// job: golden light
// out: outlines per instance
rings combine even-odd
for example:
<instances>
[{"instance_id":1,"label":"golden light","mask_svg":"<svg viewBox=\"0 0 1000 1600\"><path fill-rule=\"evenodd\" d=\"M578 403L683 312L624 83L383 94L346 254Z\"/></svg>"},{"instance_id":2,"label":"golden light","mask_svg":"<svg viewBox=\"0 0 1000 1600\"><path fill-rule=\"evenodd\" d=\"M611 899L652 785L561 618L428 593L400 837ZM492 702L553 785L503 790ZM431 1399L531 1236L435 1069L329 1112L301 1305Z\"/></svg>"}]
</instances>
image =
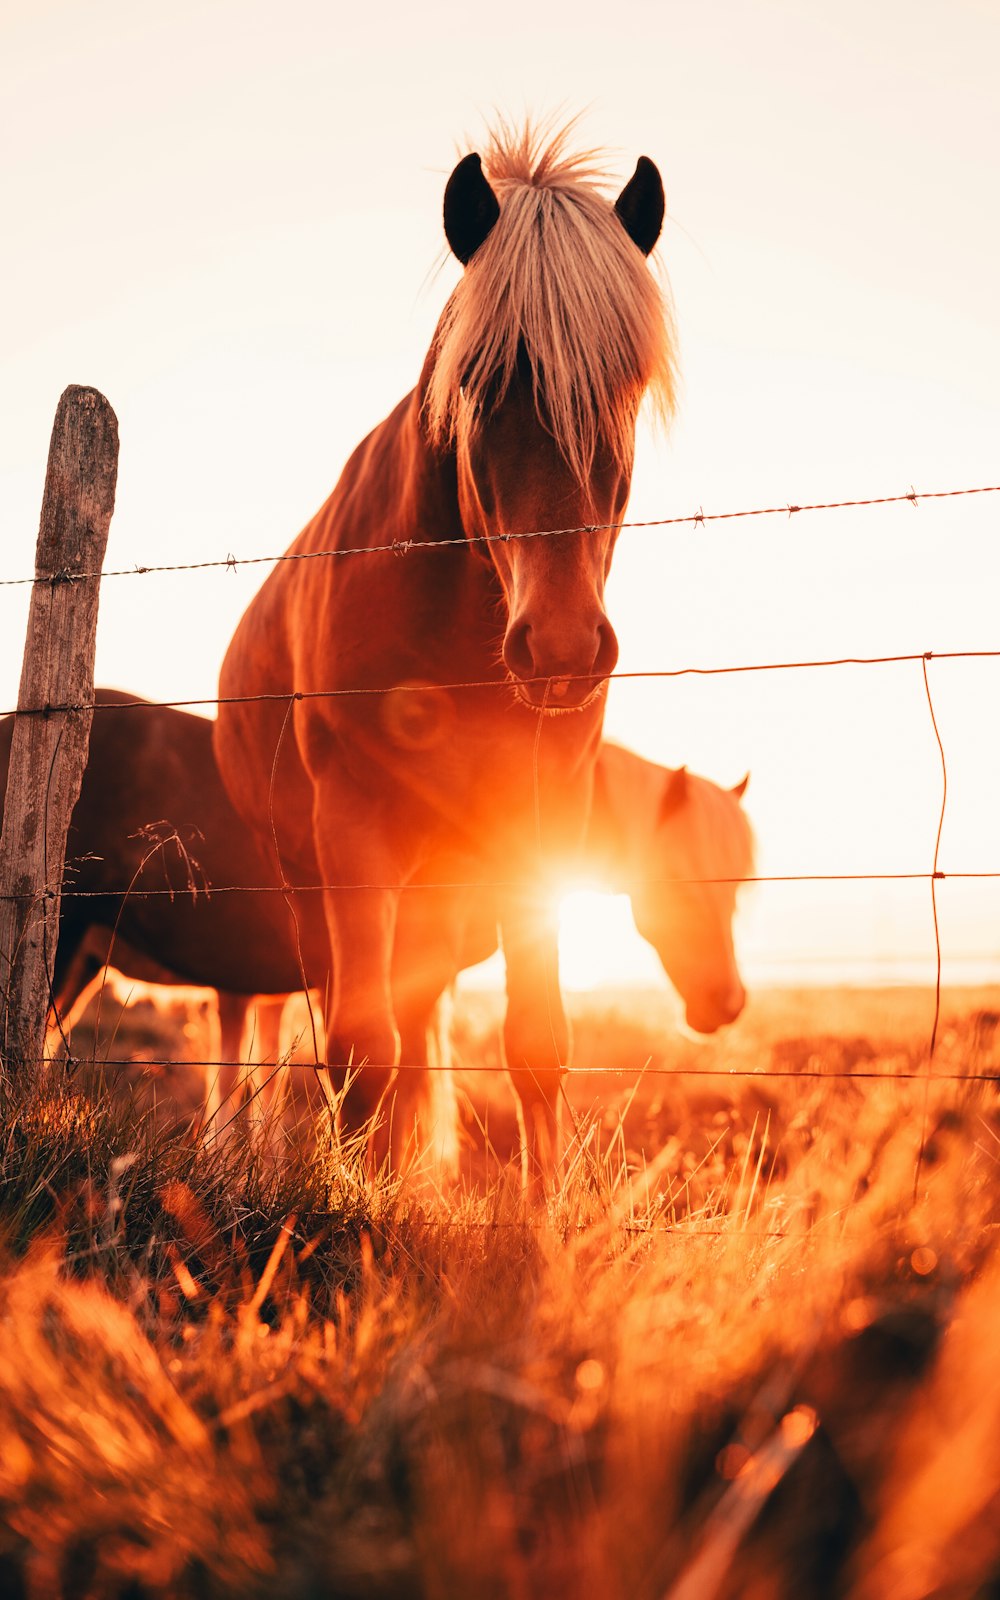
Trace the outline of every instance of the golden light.
<instances>
[{"instance_id":1,"label":"golden light","mask_svg":"<svg viewBox=\"0 0 1000 1600\"><path fill-rule=\"evenodd\" d=\"M559 902L559 950L561 982L568 990L585 990L615 985L660 986L666 981L658 958L652 948L636 933L628 896L578 889L561 895Z\"/></svg>"}]
</instances>

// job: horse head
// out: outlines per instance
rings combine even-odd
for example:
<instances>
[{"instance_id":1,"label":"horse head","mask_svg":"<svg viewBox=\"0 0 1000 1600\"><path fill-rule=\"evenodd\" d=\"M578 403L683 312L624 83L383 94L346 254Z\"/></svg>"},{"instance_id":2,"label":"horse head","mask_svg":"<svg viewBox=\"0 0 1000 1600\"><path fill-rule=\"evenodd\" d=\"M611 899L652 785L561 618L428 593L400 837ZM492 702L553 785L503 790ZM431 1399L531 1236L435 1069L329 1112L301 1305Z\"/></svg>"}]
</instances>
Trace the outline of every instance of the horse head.
<instances>
[{"instance_id":1,"label":"horse head","mask_svg":"<svg viewBox=\"0 0 1000 1600\"><path fill-rule=\"evenodd\" d=\"M732 928L737 888L752 869L753 844L750 826L740 803L747 780L728 791L681 768L666 773L651 839L644 842L643 881L632 890L632 906L637 929L656 949L665 970L685 1003L687 1024L697 1032L710 1033L738 1018L747 999L736 961Z\"/></svg>"},{"instance_id":2,"label":"horse head","mask_svg":"<svg viewBox=\"0 0 1000 1600\"><path fill-rule=\"evenodd\" d=\"M664 213L663 187L656 166L644 156L614 204L599 191L591 163L564 155L559 137L543 150L529 129L519 143L493 141L487 156L488 178L479 154L468 155L455 167L444 193L446 239L465 270L438 327L424 398L424 414L432 436L455 451L459 508L465 532L496 573L506 606L501 658L521 700L535 709L577 710L596 696L617 662L618 644L604 604L605 583L629 493L638 405L649 388L665 411L672 406L672 342L664 299L644 260L659 236Z\"/></svg>"}]
</instances>

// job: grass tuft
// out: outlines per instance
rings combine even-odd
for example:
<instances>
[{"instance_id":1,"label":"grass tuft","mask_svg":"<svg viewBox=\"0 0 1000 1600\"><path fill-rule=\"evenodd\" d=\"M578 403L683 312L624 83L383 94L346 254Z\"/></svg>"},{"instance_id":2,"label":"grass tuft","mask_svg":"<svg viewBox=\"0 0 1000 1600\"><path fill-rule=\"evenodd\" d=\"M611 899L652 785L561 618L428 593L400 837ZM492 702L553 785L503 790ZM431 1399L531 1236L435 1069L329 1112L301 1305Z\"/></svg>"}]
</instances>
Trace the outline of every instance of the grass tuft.
<instances>
[{"instance_id":1,"label":"grass tuft","mask_svg":"<svg viewBox=\"0 0 1000 1600\"><path fill-rule=\"evenodd\" d=\"M450 1188L428 1171L365 1182L360 1141L341 1146L317 1123L254 1146L238 1118L229 1138L204 1148L187 1124L95 1068L2 1089L0 1115L0 1593L33 1597L442 1597L608 1596L608 1600L983 1594L1000 1582L1000 1384L993 1355L999 1300L1000 1111L992 1084L894 1082L894 1062L921 1060L920 1029L880 1038L866 1021L808 1036L794 1000L717 1050L793 1072L788 1078L573 1080L563 1175L544 1212L524 1211L500 1088L468 1077L464 1164ZM941 1049L949 1064L986 1060L976 1011L946 1017ZM577 1027L582 1060L605 1049L606 1018L592 1035ZM876 1075L859 1083L837 1077L848 1057ZM647 1058L661 1045L647 1028Z\"/></svg>"}]
</instances>

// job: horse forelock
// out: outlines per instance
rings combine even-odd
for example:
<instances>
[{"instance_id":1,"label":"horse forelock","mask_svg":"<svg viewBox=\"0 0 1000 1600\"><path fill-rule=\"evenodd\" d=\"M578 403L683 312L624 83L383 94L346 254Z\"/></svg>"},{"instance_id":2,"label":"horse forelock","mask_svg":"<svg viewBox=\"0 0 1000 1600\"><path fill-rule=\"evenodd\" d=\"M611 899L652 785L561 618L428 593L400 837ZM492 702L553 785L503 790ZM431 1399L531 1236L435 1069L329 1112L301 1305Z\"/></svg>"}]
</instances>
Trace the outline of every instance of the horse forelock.
<instances>
[{"instance_id":1,"label":"horse forelock","mask_svg":"<svg viewBox=\"0 0 1000 1600\"><path fill-rule=\"evenodd\" d=\"M423 406L431 438L465 450L484 416L506 393L522 353L529 365L538 414L580 483L586 482L600 440L627 472L631 469L636 414L644 393L664 420L674 411L675 345L669 296L626 231L603 187L607 177L600 151L569 152L568 139L573 125L554 132L528 124L516 129L502 122L491 133L482 164L501 206L497 223L468 264L445 309L437 333L432 370Z\"/></svg>"}]
</instances>

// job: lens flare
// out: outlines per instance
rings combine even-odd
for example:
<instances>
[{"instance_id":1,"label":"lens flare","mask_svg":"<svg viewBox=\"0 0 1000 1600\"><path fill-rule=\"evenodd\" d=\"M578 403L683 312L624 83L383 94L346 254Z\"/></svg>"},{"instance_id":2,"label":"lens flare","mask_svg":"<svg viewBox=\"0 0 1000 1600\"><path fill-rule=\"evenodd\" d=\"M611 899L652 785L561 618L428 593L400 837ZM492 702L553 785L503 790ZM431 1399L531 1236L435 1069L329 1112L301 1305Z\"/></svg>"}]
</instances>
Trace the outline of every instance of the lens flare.
<instances>
[{"instance_id":1,"label":"lens flare","mask_svg":"<svg viewBox=\"0 0 1000 1600\"><path fill-rule=\"evenodd\" d=\"M559 901L560 936L559 941L560 971L563 984L570 990L588 990L619 985L662 986L665 980L657 955L635 930L628 897L584 889L561 894Z\"/></svg>"}]
</instances>

